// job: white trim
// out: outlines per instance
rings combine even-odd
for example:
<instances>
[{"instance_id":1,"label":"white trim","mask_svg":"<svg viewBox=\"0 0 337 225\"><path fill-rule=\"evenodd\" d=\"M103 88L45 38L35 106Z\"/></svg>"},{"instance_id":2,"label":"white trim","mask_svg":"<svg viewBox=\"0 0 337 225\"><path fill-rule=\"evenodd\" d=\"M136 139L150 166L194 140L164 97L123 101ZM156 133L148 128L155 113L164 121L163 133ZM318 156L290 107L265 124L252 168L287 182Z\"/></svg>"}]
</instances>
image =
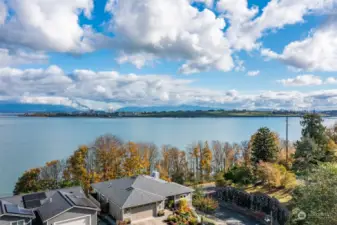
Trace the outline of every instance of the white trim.
<instances>
[{"instance_id":1,"label":"white trim","mask_svg":"<svg viewBox=\"0 0 337 225\"><path fill-rule=\"evenodd\" d=\"M65 220L59 221L54 223L54 225L56 225L60 223L63 223L68 221L77 220L82 218L89 217L89 225L91 225L91 215L84 215L86 216L82 216L78 217Z\"/></svg>"},{"instance_id":2,"label":"white trim","mask_svg":"<svg viewBox=\"0 0 337 225\"><path fill-rule=\"evenodd\" d=\"M68 208L68 209L63 211L56 215L55 215L52 217L44 221L42 222L45 223L43 222L47 222L52 219L70 210L74 208L72 207Z\"/></svg>"},{"instance_id":3,"label":"white trim","mask_svg":"<svg viewBox=\"0 0 337 225\"><path fill-rule=\"evenodd\" d=\"M10 225L14 225L12 224L17 223L17 225L19 225L19 222L23 221L23 225L25 225L25 220L17 220L19 221L14 221L10 222Z\"/></svg>"}]
</instances>

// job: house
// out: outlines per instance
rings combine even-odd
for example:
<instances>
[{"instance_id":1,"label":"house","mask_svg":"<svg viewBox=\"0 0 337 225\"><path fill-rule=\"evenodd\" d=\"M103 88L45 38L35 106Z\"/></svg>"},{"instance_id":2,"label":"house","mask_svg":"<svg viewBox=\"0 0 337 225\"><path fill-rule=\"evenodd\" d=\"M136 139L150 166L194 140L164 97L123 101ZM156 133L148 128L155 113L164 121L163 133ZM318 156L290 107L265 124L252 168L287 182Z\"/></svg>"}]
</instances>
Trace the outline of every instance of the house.
<instances>
[{"instance_id":1,"label":"house","mask_svg":"<svg viewBox=\"0 0 337 225\"><path fill-rule=\"evenodd\" d=\"M192 201L192 193L194 190L190 188L173 182L169 182L159 179L159 174L152 176L142 175L92 184L92 187L100 202L109 204L109 214L116 219L122 221L128 219L134 222L141 219L150 218L156 216L161 209L162 211L169 202L177 203L182 199L186 199L190 205Z\"/></svg>"},{"instance_id":2,"label":"house","mask_svg":"<svg viewBox=\"0 0 337 225\"><path fill-rule=\"evenodd\" d=\"M35 215L33 211L31 210L27 210L19 206L3 200L0 200L0 225L32 225L32 220L35 219Z\"/></svg>"},{"instance_id":3,"label":"house","mask_svg":"<svg viewBox=\"0 0 337 225\"><path fill-rule=\"evenodd\" d=\"M1 204L0 211L0 225L97 225L97 212L101 210L90 200L85 195L81 187L74 187L73 188L54 190L51 191L14 196L0 199Z\"/></svg>"}]
</instances>

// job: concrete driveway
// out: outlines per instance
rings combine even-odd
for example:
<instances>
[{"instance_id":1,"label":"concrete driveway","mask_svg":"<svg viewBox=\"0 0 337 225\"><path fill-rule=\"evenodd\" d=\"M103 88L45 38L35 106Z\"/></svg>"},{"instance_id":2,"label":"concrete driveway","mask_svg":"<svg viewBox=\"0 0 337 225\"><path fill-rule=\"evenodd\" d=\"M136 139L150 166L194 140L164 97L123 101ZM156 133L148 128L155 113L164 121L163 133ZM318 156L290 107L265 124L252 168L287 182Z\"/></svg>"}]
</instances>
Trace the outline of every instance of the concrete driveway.
<instances>
[{"instance_id":1,"label":"concrete driveway","mask_svg":"<svg viewBox=\"0 0 337 225\"><path fill-rule=\"evenodd\" d=\"M165 225L168 224L162 221L166 218L165 217L161 217L159 218L155 218L140 220L132 223L132 225Z\"/></svg>"}]
</instances>

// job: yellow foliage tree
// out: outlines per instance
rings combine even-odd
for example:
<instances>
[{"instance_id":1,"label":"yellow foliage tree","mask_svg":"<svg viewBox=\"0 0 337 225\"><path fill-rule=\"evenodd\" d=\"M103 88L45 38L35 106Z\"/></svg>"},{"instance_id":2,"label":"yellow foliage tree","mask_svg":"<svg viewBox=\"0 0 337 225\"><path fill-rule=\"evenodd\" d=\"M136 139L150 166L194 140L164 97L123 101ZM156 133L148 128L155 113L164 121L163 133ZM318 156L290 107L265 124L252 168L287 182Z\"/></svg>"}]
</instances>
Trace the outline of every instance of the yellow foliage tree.
<instances>
[{"instance_id":1,"label":"yellow foliage tree","mask_svg":"<svg viewBox=\"0 0 337 225\"><path fill-rule=\"evenodd\" d=\"M212 153L211 149L210 149L207 141L206 141L202 150L201 164L201 168L205 173L205 177L208 181L209 180L211 172L212 172Z\"/></svg>"},{"instance_id":2,"label":"yellow foliage tree","mask_svg":"<svg viewBox=\"0 0 337 225\"><path fill-rule=\"evenodd\" d=\"M141 156L139 151L138 148L137 144L133 142L130 142L126 144L124 152L125 156L125 159L123 165L123 170L124 176L133 176L146 173L146 164L144 167L144 160Z\"/></svg>"}]
</instances>

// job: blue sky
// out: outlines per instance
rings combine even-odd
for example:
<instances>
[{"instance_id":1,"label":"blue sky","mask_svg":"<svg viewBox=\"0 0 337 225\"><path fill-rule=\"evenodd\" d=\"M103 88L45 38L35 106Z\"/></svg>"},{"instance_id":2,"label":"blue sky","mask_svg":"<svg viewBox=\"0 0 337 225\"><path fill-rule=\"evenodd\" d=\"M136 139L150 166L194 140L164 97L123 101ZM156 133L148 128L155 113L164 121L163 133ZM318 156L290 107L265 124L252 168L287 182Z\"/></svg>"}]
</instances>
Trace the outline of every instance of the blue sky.
<instances>
[{"instance_id":1,"label":"blue sky","mask_svg":"<svg viewBox=\"0 0 337 225\"><path fill-rule=\"evenodd\" d=\"M337 109L337 18L335 14L337 4L337 0L305 0L299 1L283 0L99 0L58 1L54 0L0 0L0 100L8 102L66 105L78 108L86 107L96 109L114 110L126 106L195 105L245 109L269 108L280 109Z\"/></svg>"}]
</instances>

